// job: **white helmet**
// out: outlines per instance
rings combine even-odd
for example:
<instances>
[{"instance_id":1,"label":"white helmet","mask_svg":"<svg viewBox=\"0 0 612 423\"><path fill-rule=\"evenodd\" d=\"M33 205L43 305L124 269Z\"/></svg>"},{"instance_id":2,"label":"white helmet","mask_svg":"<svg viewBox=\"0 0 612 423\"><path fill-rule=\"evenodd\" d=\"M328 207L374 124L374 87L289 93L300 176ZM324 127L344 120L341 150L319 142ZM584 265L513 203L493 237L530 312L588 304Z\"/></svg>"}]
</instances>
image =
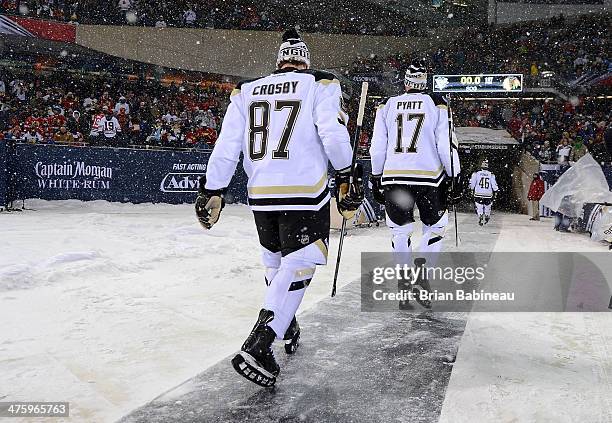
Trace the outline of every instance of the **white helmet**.
<instances>
[{"instance_id":1,"label":"white helmet","mask_svg":"<svg viewBox=\"0 0 612 423\"><path fill-rule=\"evenodd\" d=\"M488 169L489 167L488 159L484 159L481 165L482 170L483 169Z\"/></svg>"},{"instance_id":2,"label":"white helmet","mask_svg":"<svg viewBox=\"0 0 612 423\"><path fill-rule=\"evenodd\" d=\"M299 62L303 63L308 67L310 67L310 56L308 48L301 38L296 29L289 29L283 35L283 42L279 49L276 64L277 68L283 62Z\"/></svg>"},{"instance_id":3,"label":"white helmet","mask_svg":"<svg viewBox=\"0 0 612 423\"><path fill-rule=\"evenodd\" d=\"M413 61L407 70L405 75L404 84L408 89L423 90L427 89L427 70L424 64L420 61Z\"/></svg>"}]
</instances>

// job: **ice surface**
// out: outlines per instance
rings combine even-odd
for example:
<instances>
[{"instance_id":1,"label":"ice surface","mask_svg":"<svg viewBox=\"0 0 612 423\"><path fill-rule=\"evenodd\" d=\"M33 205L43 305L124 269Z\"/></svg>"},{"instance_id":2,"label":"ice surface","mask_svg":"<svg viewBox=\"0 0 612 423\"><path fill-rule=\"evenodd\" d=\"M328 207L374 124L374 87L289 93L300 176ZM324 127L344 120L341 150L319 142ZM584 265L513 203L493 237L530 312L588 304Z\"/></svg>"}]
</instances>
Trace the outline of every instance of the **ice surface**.
<instances>
[{"instance_id":1,"label":"ice surface","mask_svg":"<svg viewBox=\"0 0 612 423\"><path fill-rule=\"evenodd\" d=\"M196 222L190 205L113 204L104 202L30 202L26 205L37 210L0 215L0 232L4 241L0 244L0 362L0 400L22 400L71 401L71 422L111 422L214 365L227 366L225 358L237 350L251 328L263 297L264 285L256 235L250 211L245 206L227 206L215 230L205 233ZM554 232L551 221L529 222L527 216L495 214L489 226L477 227L475 215L460 215L461 250L490 250L493 242L501 251L585 250L602 251L606 248L581 235ZM354 230L346 239L340 281L341 287L359 278L359 253L365 244L370 251L389 251L390 241L386 227ZM568 379L581 372L605 375L598 379L602 390L609 385L609 367L593 365L609 354L600 341L607 340L596 328L594 319L578 315L576 322L597 335L585 348L595 351L588 360L565 360L564 374ZM485 323L498 329L490 332L474 326L471 339L482 330L483 335L512 340L513 334L521 339L538 336L538 327L546 331L553 322L535 316L524 331L525 321L509 318L501 323L498 313ZM325 308L337 303L328 300L334 266L320 267L306 295L303 309L305 313L323 298ZM520 353L502 355L510 372L517 357L527 360L530 345L516 343ZM544 367L543 371L527 373L526 380L544 380L550 371L560 372L559 367ZM555 357L556 344L544 342L537 357ZM460 353L460 359L491 360L498 356L481 351L477 357L466 357ZM337 231L330 242L330 257L336 259ZM503 389L506 383L517 393L520 387L501 378L495 382ZM240 379L235 379L238 389L253 389ZM512 400L505 404L501 395L495 406L516 406ZM571 398L559 394L567 409L571 409ZM611 333L609 320L597 324ZM451 227L446 245L455 244ZM538 402L534 412L548 409ZM308 336L314 336L317 326L311 326ZM349 321L352 315L339 307ZM381 322L372 321L371 331ZM473 410L465 407L467 418ZM566 343L571 348L571 333ZM572 314L563 317L572 322Z\"/></svg>"},{"instance_id":2,"label":"ice surface","mask_svg":"<svg viewBox=\"0 0 612 423\"><path fill-rule=\"evenodd\" d=\"M397 312L381 313L360 313L360 292L358 283L352 283L340 291L334 300L324 300L299 317L303 332L302 343L296 354L288 358L279 347L276 354L282 370L273 393L246 381L234 372L226 359L180 386L162 395L149 404L126 417L121 423L148 423L251 422L256 423L300 421L305 422L437 422L452 367L448 365L454 358L465 325L465 314L438 314Z\"/></svg>"},{"instance_id":3,"label":"ice surface","mask_svg":"<svg viewBox=\"0 0 612 423\"><path fill-rule=\"evenodd\" d=\"M98 201L85 203L71 200L54 202L28 201L26 206L37 210L0 215L0 322L0 397L21 400L37 399L70 401L73 421L103 422L112 421L217 362L239 348L252 326L263 299L264 281L257 238L250 210L244 206L228 206L213 231L206 232L198 225L191 205L116 204ZM359 276L359 242L354 238L367 236L369 247L385 250L390 243L385 231L355 230L347 237L339 284L344 285ZM333 267L329 266L318 270L304 300L303 311L330 294ZM330 257L334 257L338 240L335 233L331 240Z\"/></svg>"}]
</instances>

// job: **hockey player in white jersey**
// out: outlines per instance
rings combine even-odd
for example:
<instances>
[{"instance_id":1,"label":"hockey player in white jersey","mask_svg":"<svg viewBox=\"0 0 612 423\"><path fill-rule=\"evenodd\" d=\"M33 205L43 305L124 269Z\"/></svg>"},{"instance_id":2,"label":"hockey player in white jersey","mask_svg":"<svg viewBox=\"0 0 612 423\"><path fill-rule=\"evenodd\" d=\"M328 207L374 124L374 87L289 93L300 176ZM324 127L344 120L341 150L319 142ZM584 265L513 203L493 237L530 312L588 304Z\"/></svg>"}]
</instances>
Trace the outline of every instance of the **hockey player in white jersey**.
<instances>
[{"instance_id":1,"label":"hockey player in white jersey","mask_svg":"<svg viewBox=\"0 0 612 423\"><path fill-rule=\"evenodd\" d=\"M294 352L299 338L299 329L295 315L317 266L326 264L330 221L330 195L328 189L328 165L330 161L336 172L338 209L347 218L353 217L363 198L360 178L354 178L350 187L352 150L346 125L348 117L341 107L341 87L334 74L310 69L310 57L308 49L295 30L289 30L284 34L277 60L277 70L270 75L238 84L232 95L218 140L209 160L206 175L200 182L200 190L196 203L196 213L201 224L208 230L217 222L224 204L224 194L231 180L242 152L244 169L248 177L248 201L253 212L261 246L267 288L263 306L253 330L232 362L234 369L244 377L261 386L272 387L280 370L271 348L275 339L285 340L286 353Z\"/></svg>"},{"instance_id":2,"label":"hockey player in white jersey","mask_svg":"<svg viewBox=\"0 0 612 423\"><path fill-rule=\"evenodd\" d=\"M490 218L492 204L498 190L498 186L496 180L495 175L488 170L489 169L488 160L484 160L481 165L481 169L473 173L470 180L470 189L474 198L476 211L479 218L479 225L481 226L489 222Z\"/></svg>"},{"instance_id":3,"label":"hockey player in white jersey","mask_svg":"<svg viewBox=\"0 0 612 423\"><path fill-rule=\"evenodd\" d=\"M404 82L406 93L390 98L378 107L370 149L372 172L373 195L380 203L385 205L387 226L391 229L393 251L410 257L412 250L411 236L414 229L414 205L418 207L424 230L419 251L431 257L440 251L448 220L447 203L457 203L460 195L460 185L457 180L455 193L449 192L451 176L458 179L460 168L456 145L450 145L453 141L449 139L449 117L447 103L441 96L427 93L427 72L422 63L414 62L407 70ZM429 285L424 283L415 288L429 290ZM430 307L429 301L419 302L426 307Z\"/></svg>"}]
</instances>

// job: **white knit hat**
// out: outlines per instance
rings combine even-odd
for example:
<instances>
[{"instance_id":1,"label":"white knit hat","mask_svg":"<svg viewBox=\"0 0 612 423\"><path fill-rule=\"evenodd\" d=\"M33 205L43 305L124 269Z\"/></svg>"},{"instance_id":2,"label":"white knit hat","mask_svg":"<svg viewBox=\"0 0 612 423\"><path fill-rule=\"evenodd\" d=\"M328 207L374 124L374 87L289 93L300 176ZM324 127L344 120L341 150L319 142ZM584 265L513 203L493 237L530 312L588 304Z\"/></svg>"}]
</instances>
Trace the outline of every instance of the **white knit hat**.
<instances>
[{"instance_id":1,"label":"white knit hat","mask_svg":"<svg viewBox=\"0 0 612 423\"><path fill-rule=\"evenodd\" d=\"M428 77L426 68L422 62L418 60L414 60L411 64L406 71L404 82L405 86L411 89L421 90L425 90L427 87L427 79Z\"/></svg>"},{"instance_id":2,"label":"white knit hat","mask_svg":"<svg viewBox=\"0 0 612 423\"><path fill-rule=\"evenodd\" d=\"M279 49L276 63L277 67L283 62L289 61L305 63L310 68L310 56L308 48L301 38L296 29L289 29L283 35L283 41Z\"/></svg>"}]
</instances>

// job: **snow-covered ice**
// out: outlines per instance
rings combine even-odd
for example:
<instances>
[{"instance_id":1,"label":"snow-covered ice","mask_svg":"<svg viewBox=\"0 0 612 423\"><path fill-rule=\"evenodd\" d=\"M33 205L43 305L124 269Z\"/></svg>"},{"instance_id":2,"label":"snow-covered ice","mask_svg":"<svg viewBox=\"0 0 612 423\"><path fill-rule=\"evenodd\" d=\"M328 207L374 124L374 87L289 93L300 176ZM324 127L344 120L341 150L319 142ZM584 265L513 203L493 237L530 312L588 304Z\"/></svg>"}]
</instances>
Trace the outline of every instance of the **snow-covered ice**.
<instances>
[{"instance_id":1,"label":"snow-covered ice","mask_svg":"<svg viewBox=\"0 0 612 423\"><path fill-rule=\"evenodd\" d=\"M263 299L264 285L257 238L250 211L244 206L228 205L214 231L203 231L196 222L191 205L127 204L69 201L29 201L27 206L37 210L0 215L0 322L0 400L70 401L72 421L111 422L236 351L248 333ZM550 336L559 336L558 324L579 323L575 332L579 335L583 326L600 337L591 341L588 361L579 357L581 349L571 354L570 340L557 358L564 365L553 368L569 377L582 372L581 387L599 380L601 389L609 387L611 368L598 360L611 357L608 347L600 345L612 332L612 314L551 317L538 326L536 313L517 318L483 315L468 322L471 340L478 345L466 345L466 351L478 351L480 358L460 353L448 392L462 385L472 360L487 360L475 346L483 346L476 334L486 335L494 347L495 337L518 336L524 342L515 344L524 354L504 352L506 373L531 347L524 337L538 336L539 330L546 332L537 353L543 361L549 350L559 347ZM493 217L500 225L479 228L473 215L460 215L463 251L478 249L478 232L498 231L495 251L605 251L606 247L595 243L583 235L553 232L550 221L530 222L527 216L498 214ZM359 278L360 251L388 251L390 242L387 228L355 229L346 240L340 282L342 286ZM330 294L333 266L319 268L305 298L302 312ZM503 410L505 397L517 407L522 385L510 380L508 394L501 387L494 399ZM473 389L470 394L491 401L484 386L495 376L488 373L477 378L481 390ZM541 372L525 373L524 380L540 380L553 370L544 366ZM330 242L330 263L335 260L338 232L334 232ZM454 407L457 402L445 404L445 412ZM446 245L452 245L452 229ZM558 403L570 398L558 396ZM522 331L510 330L520 324Z\"/></svg>"},{"instance_id":2,"label":"snow-covered ice","mask_svg":"<svg viewBox=\"0 0 612 423\"><path fill-rule=\"evenodd\" d=\"M191 205L116 204L99 201L85 203L71 200L55 202L28 201L27 206L37 210L0 215L0 318L3 328L0 332L0 399L70 401L73 421L112 421L163 391L183 381L235 351L240 346L253 324L263 298L264 282L257 237L250 210L245 206L228 206L213 231L204 231L197 222ZM304 301L303 310L330 294L332 266L319 269ZM356 279L359 274L357 242L347 238L340 285ZM389 244L385 233L370 237L368 232L368 245L382 250ZM334 257L337 239L334 235L329 257Z\"/></svg>"}]
</instances>

